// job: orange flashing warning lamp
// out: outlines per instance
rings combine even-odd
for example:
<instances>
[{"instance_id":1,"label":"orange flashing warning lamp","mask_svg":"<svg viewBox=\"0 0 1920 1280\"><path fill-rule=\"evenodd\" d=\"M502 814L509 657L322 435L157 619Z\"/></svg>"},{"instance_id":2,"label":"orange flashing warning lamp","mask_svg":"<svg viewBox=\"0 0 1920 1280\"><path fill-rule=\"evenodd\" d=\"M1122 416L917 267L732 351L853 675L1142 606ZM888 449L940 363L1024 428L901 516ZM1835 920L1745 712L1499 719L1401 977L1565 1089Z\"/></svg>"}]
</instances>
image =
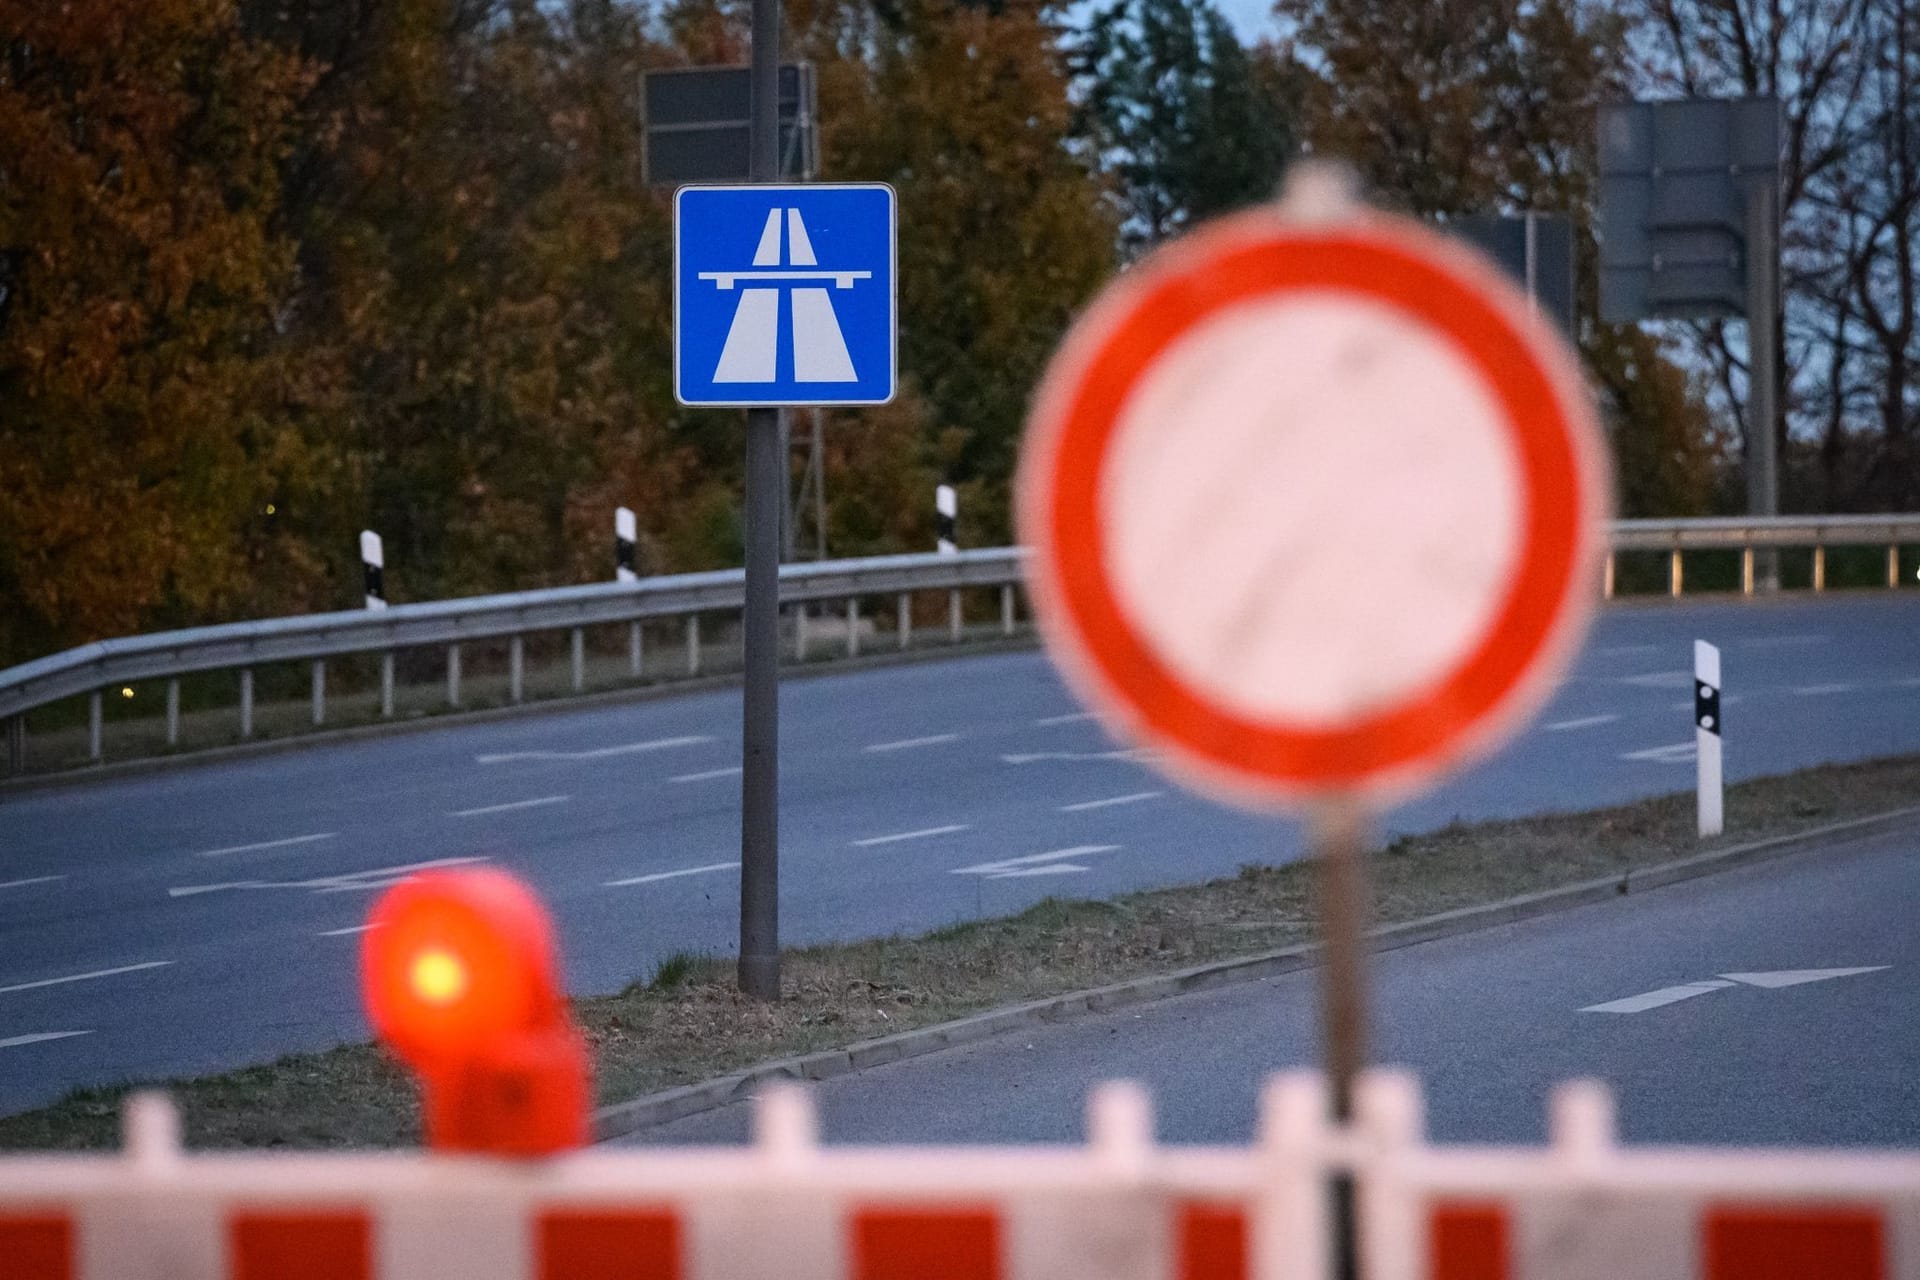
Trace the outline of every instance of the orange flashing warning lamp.
<instances>
[{"instance_id":1,"label":"orange flashing warning lamp","mask_svg":"<svg viewBox=\"0 0 1920 1280\"><path fill-rule=\"evenodd\" d=\"M436 1149L522 1156L546 1154L582 1145L588 1137L589 1057L559 990L555 941L546 911L525 884L496 869L465 869L419 874L392 888L375 904L363 939L362 974L366 1011L377 1033L416 1073L423 1086L427 1139Z\"/></svg>"}]
</instances>

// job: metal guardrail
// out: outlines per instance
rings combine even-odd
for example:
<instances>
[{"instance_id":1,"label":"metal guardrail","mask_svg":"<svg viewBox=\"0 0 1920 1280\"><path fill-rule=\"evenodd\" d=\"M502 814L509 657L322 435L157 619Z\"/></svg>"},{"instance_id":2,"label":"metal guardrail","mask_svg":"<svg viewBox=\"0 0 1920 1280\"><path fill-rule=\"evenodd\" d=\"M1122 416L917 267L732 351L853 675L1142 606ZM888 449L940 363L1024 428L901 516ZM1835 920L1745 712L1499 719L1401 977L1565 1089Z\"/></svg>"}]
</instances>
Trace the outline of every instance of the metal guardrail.
<instances>
[{"instance_id":1,"label":"metal guardrail","mask_svg":"<svg viewBox=\"0 0 1920 1280\"><path fill-rule=\"evenodd\" d=\"M312 662L312 719L317 726L326 720L325 663L330 658L360 654L382 655L381 712L391 716L394 704L393 653L404 648L445 647L448 705L461 705L461 644L506 638L509 642L509 698L518 703L524 693L524 635L565 631L572 633L572 687L584 688L585 628L626 623L632 675L642 674L642 622L679 618L685 629L686 673L701 674L700 618L742 608L745 578L739 569L413 604L221 625L98 642L0 671L0 720L7 724L8 762L14 773L24 769L26 712L68 698L89 694L90 759L102 759L101 690L138 681L167 680L167 743L178 742L180 676L214 670L238 670L240 737L253 736L253 667L295 661ZM1621 552L1667 552L1670 594L1684 591L1683 552L1739 550L1744 592L1756 590L1756 553L1780 547L1813 547L1812 588L1824 590L1827 546L1886 546L1889 587L1898 585L1900 544L1920 544L1920 515L1893 515L1619 521L1612 526L1605 590L1614 593L1615 561ZM844 644L854 654L860 645L859 602L866 597L947 591L951 636L961 638L961 590L999 588L1002 632L1012 634L1024 554L1021 548L993 548L946 555L930 553L783 566L780 579L782 604L844 602L847 614ZM902 600L897 647L911 645L911 612ZM796 617L794 641L799 657L807 656L807 622Z\"/></svg>"}]
</instances>

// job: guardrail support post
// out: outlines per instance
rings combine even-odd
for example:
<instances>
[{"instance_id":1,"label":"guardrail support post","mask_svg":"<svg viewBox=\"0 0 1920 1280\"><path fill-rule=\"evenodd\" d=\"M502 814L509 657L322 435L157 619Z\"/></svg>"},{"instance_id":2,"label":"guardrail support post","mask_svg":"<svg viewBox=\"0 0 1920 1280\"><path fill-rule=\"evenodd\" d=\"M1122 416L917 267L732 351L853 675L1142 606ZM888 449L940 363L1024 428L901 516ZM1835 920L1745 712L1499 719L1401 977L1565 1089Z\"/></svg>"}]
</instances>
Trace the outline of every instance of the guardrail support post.
<instances>
[{"instance_id":1,"label":"guardrail support post","mask_svg":"<svg viewBox=\"0 0 1920 1280\"><path fill-rule=\"evenodd\" d=\"M962 620L961 597L958 588L949 592L949 610L950 638L952 642L959 643L962 637Z\"/></svg>"},{"instance_id":2,"label":"guardrail support post","mask_svg":"<svg viewBox=\"0 0 1920 1280\"><path fill-rule=\"evenodd\" d=\"M644 661L642 624L638 619L629 624L629 655L630 675L637 679L643 676Z\"/></svg>"},{"instance_id":3,"label":"guardrail support post","mask_svg":"<svg viewBox=\"0 0 1920 1280\"><path fill-rule=\"evenodd\" d=\"M1812 589L1816 592L1824 591L1825 583L1826 558L1824 545L1816 544L1813 550L1812 575Z\"/></svg>"},{"instance_id":4,"label":"guardrail support post","mask_svg":"<svg viewBox=\"0 0 1920 1280\"><path fill-rule=\"evenodd\" d=\"M392 651L382 653L381 664L381 716L392 717L395 709L395 660Z\"/></svg>"},{"instance_id":5,"label":"guardrail support post","mask_svg":"<svg viewBox=\"0 0 1920 1280\"><path fill-rule=\"evenodd\" d=\"M700 669L700 623L698 614L690 614L687 619L686 628L686 652L687 672L688 676L698 676Z\"/></svg>"},{"instance_id":6,"label":"guardrail support post","mask_svg":"<svg viewBox=\"0 0 1920 1280\"><path fill-rule=\"evenodd\" d=\"M240 735L243 741L253 737L254 686L253 673L249 667L240 671Z\"/></svg>"},{"instance_id":7,"label":"guardrail support post","mask_svg":"<svg viewBox=\"0 0 1920 1280\"><path fill-rule=\"evenodd\" d=\"M89 694L88 712L89 734L89 759L97 763L103 759L103 701L102 694L98 689Z\"/></svg>"},{"instance_id":8,"label":"guardrail support post","mask_svg":"<svg viewBox=\"0 0 1920 1280\"><path fill-rule=\"evenodd\" d=\"M571 669L572 689L576 694L584 691L585 673L584 629L576 627L571 631Z\"/></svg>"},{"instance_id":9,"label":"guardrail support post","mask_svg":"<svg viewBox=\"0 0 1920 1280\"><path fill-rule=\"evenodd\" d=\"M178 678L168 679L165 695L165 742L168 747L178 746L180 719L180 686Z\"/></svg>"},{"instance_id":10,"label":"guardrail support post","mask_svg":"<svg viewBox=\"0 0 1920 1280\"><path fill-rule=\"evenodd\" d=\"M1603 597L1610 600L1614 597L1616 589L1616 554L1610 550L1605 558L1603 593Z\"/></svg>"},{"instance_id":11,"label":"guardrail support post","mask_svg":"<svg viewBox=\"0 0 1920 1280\"><path fill-rule=\"evenodd\" d=\"M1671 596L1678 598L1683 594L1683 586L1684 578L1682 556L1681 550L1676 547L1670 553L1669 579Z\"/></svg>"},{"instance_id":12,"label":"guardrail support post","mask_svg":"<svg viewBox=\"0 0 1920 1280\"><path fill-rule=\"evenodd\" d=\"M314 659L311 668L311 705L313 726L318 727L324 724L326 704L326 671L324 659Z\"/></svg>"},{"instance_id":13,"label":"guardrail support post","mask_svg":"<svg viewBox=\"0 0 1920 1280\"><path fill-rule=\"evenodd\" d=\"M803 602L795 606L794 621L795 647L795 657L797 662L805 662L807 657L809 605Z\"/></svg>"},{"instance_id":14,"label":"guardrail support post","mask_svg":"<svg viewBox=\"0 0 1920 1280\"><path fill-rule=\"evenodd\" d=\"M1004 584L1001 588L1001 600L1002 630L1004 636L1013 636L1015 629L1015 613L1016 607L1015 590L1012 584Z\"/></svg>"},{"instance_id":15,"label":"guardrail support post","mask_svg":"<svg viewBox=\"0 0 1920 1280\"><path fill-rule=\"evenodd\" d=\"M1754 593L1755 567L1755 554L1753 546L1749 545L1743 548L1742 563L1742 585L1743 595L1750 596Z\"/></svg>"},{"instance_id":16,"label":"guardrail support post","mask_svg":"<svg viewBox=\"0 0 1920 1280\"><path fill-rule=\"evenodd\" d=\"M899 648L904 651L910 646L912 627L912 593L901 592L898 597L898 624Z\"/></svg>"},{"instance_id":17,"label":"guardrail support post","mask_svg":"<svg viewBox=\"0 0 1920 1280\"><path fill-rule=\"evenodd\" d=\"M858 632L860 616L858 597L849 597L847 604L847 656L851 658L859 655Z\"/></svg>"},{"instance_id":18,"label":"guardrail support post","mask_svg":"<svg viewBox=\"0 0 1920 1280\"><path fill-rule=\"evenodd\" d=\"M509 691L510 701L517 704L523 700L524 692L524 639L520 634L516 634L509 638Z\"/></svg>"},{"instance_id":19,"label":"guardrail support post","mask_svg":"<svg viewBox=\"0 0 1920 1280\"><path fill-rule=\"evenodd\" d=\"M7 736L9 772L14 775L24 774L26 767L26 713L19 713L9 718L7 725Z\"/></svg>"},{"instance_id":20,"label":"guardrail support post","mask_svg":"<svg viewBox=\"0 0 1920 1280\"><path fill-rule=\"evenodd\" d=\"M1887 584L1890 589L1899 587L1899 544L1890 544L1887 549Z\"/></svg>"},{"instance_id":21,"label":"guardrail support post","mask_svg":"<svg viewBox=\"0 0 1920 1280\"><path fill-rule=\"evenodd\" d=\"M457 708L461 705L461 651L459 645L448 645L447 654L447 702L450 707Z\"/></svg>"}]
</instances>

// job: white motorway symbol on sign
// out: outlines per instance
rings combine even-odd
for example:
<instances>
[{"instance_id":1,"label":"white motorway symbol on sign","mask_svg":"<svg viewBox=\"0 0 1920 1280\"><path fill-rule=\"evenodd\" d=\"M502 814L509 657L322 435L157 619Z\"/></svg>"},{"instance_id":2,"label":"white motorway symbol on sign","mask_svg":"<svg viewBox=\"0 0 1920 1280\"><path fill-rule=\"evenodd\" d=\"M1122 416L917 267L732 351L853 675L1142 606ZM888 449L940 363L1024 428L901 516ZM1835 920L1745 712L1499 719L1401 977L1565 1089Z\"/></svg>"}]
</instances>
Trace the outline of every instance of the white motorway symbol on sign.
<instances>
[{"instance_id":1,"label":"white motorway symbol on sign","mask_svg":"<svg viewBox=\"0 0 1920 1280\"><path fill-rule=\"evenodd\" d=\"M1628 1014L1639 1013L1716 991L1742 985L1766 989L1775 989L1882 971L1890 966L1881 965L1864 967L1725 973L1717 978L1665 987L1636 995L1581 1008L1578 1012Z\"/></svg>"}]
</instances>

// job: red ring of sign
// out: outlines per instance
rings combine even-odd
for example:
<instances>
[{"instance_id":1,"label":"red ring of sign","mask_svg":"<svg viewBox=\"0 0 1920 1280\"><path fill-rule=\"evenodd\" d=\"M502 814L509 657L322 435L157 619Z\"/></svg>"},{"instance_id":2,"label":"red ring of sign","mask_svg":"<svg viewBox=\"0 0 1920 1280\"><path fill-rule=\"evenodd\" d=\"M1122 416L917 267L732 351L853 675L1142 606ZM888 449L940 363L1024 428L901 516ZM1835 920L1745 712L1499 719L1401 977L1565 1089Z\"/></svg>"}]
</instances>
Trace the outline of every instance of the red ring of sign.
<instances>
[{"instance_id":1,"label":"red ring of sign","mask_svg":"<svg viewBox=\"0 0 1920 1280\"><path fill-rule=\"evenodd\" d=\"M1170 741L1219 770L1270 786L1333 792L1449 755L1508 698L1552 648L1582 570L1591 495L1559 383L1543 366L1535 345L1476 288L1428 260L1376 235L1346 231L1294 231L1254 242L1227 232L1240 245L1221 254L1189 241L1185 263L1161 279L1147 280L1067 387L1045 487L1053 585L1066 620L1106 685L1130 703L1150 737ZM1476 648L1430 688L1358 722L1336 728L1303 727L1244 718L1195 693L1164 665L1128 620L1105 572L1105 540L1100 515L1100 476L1125 402L1150 365L1176 340L1222 309L1282 292L1306 289L1358 293L1409 313L1442 334L1484 379L1504 414L1524 479L1522 549L1514 580Z\"/></svg>"}]
</instances>

